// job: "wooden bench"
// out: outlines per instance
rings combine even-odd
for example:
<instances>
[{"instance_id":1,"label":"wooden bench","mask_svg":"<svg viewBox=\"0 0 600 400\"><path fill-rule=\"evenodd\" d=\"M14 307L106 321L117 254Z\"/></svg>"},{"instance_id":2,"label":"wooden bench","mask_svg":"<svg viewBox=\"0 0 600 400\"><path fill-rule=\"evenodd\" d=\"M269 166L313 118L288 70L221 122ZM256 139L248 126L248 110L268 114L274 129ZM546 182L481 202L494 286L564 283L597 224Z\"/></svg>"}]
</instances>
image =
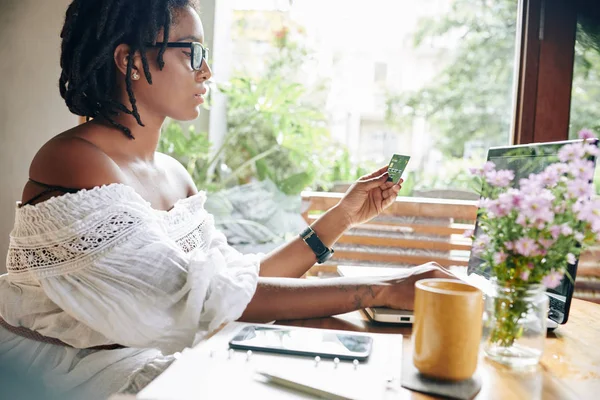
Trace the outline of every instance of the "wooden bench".
<instances>
[{"instance_id":1,"label":"wooden bench","mask_svg":"<svg viewBox=\"0 0 600 400\"><path fill-rule=\"evenodd\" d=\"M334 257L326 264L318 265L311 269L310 274L335 274L338 265L358 265L395 268L412 266L432 261L444 266L464 266L468 264L471 246L471 240L462 236L465 231L474 227L477 210L477 201L406 197L400 197L384 213L368 223L346 232L336 244ZM577 275L575 297L600 303L600 247L595 247L582 254ZM336 204L344 194L324 192L303 192L302 197L305 210L303 216L310 225L321 214Z\"/></svg>"}]
</instances>

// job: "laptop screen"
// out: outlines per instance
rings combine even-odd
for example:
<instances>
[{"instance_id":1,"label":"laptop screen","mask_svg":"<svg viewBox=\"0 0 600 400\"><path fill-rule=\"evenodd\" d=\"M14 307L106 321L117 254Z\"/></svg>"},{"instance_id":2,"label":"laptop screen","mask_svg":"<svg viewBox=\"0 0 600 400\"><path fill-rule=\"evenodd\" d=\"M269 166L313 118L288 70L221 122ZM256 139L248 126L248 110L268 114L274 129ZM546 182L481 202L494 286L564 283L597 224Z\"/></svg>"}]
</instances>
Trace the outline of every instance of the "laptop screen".
<instances>
[{"instance_id":1,"label":"laptop screen","mask_svg":"<svg viewBox=\"0 0 600 400\"><path fill-rule=\"evenodd\" d=\"M559 161L558 158L558 152L563 145L570 143L581 142L581 140L536 144L503 147L491 148L488 153L488 161L492 162L496 165L496 169L507 169L512 170L515 174L515 178L513 181L513 186L518 188L519 179L526 178L531 174L536 174L541 172L548 166ZM572 296L574 286L569 279L565 276L559 286L553 289L547 291L553 295L550 297L564 302ZM490 268L484 266L482 259L472 253L468 265L468 274L475 273L486 278L490 278ZM569 265L567 270L574 279L578 263L573 265ZM476 222L475 240L481 232Z\"/></svg>"}]
</instances>

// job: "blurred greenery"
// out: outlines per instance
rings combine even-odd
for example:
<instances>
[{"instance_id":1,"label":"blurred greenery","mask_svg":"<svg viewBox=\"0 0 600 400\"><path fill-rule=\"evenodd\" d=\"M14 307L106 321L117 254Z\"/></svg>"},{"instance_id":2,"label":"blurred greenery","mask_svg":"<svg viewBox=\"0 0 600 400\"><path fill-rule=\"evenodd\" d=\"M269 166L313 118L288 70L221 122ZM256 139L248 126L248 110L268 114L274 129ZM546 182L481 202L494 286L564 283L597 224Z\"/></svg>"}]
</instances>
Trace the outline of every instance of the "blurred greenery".
<instances>
[{"instance_id":1,"label":"blurred greenery","mask_svg":"<svg viewBox=\"0 0 600 400\"><path fill-rule=\"evenodd\" d=\"M584 128L593 129L596 133L600 132L600 35L596 36L589 36L584 29L585 25L579 24L577 32L577 40L575 48L575 57L573 83L571 106L571 115L569 137L576 138L579 131Z\"/></svg>"},{"instance_id":2,"label":"blurred greenery","mask_svg":"<svg viewBox=\"0 0 600 400\"><path fill-rule=\"evenodd\" d=\"M427 46L438 43L456 43L456 48L441 49L440 54L444 56L451 54L453 58L444 60L448 65L426 86L417 92L391 93L387 100L387 114L389 122L403 125L409 123L416 116L423 116L432 127L437 148L447 157L462 157L465 143L470 140L480 140L486 148L508 143L512 111L512 99L517 11L517 2L513 0L503 0L487 1L455 0L449 13L436 18L425 18L420 21L414 37L414 47Z\"/></svg>"},{"instance_id":3,"label":"blurred greenery","mask_svg":"<svg viewBox=\"0 0 600 400\"><path fill-rule=\"evenodd\" d=\"M228 129L223 153L226 164L236 172L228 180L236 179L239 183L247 182L254 178L261 180L271 179L283 193L296 194L311 185L326 185L322 171L329 171L333 166L333 156L334 144L330 137L325 117L318 109L305 101L306 90L301 84L290 82L283 76L274 74L267 78L236 77L220 90L228 96Z\"/></svg>"},{"instance_id":4,"label":"blurred greenery","mask_svg":"<svg viewBox=\"0 0 600 400\"><path fill-rule=\"evenodd\" d=\"M196 132L192 124L185 133L181 123L171 119L163 128L157 151L171 156L178 160L187 170L198 187L210 191L216 191L221 187L217 183L218 175L209 172L210 167L214 162L216 158L211 156L211 150L212 146L208 138L208 134L204 132L200 133Z\"/></svg>"}]
</instances>

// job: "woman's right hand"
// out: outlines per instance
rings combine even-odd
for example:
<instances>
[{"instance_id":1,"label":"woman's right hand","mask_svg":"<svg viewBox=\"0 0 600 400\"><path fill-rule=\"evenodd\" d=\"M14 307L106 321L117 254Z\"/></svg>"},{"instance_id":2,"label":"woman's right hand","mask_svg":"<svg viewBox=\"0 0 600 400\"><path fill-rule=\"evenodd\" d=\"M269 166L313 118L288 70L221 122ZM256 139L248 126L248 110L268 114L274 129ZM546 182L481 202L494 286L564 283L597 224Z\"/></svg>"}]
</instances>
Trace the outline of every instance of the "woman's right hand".
<instances>
[{"instance_id":1,"label":"woman's right hand","mask_svg":"<svg viewBox=\"0 0 600 400\"><path fill-rule=\"evenodd\" d=\"M383 278L383 286L381 290L378 303L385 307L403 310L414 310L415 283L422 279L438 278L455 279L459 279L447 269L434 262L430 262L413 268L407 268L396 274L390 277Z\"/></svg>"}]
</instances>

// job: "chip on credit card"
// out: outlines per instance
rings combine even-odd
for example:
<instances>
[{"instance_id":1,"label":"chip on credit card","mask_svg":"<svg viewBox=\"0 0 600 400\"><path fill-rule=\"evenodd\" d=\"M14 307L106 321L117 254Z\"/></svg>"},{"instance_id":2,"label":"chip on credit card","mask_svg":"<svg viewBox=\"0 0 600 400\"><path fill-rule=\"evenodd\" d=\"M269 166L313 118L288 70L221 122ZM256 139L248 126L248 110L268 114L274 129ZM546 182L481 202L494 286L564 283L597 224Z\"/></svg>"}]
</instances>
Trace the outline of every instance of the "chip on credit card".
<instances>
[{"instance_id":1,"label":"chip on credit card","mask_svg":"<svg viewBox=\"0 0 600 400\"><path fill-rule=\"evenodd\" d=\"M388 181L392 181L395 185L399 182L404 171L411 157L409 156L394 154L391 159L388 168Z\"/></svg>"}]
</instances>

